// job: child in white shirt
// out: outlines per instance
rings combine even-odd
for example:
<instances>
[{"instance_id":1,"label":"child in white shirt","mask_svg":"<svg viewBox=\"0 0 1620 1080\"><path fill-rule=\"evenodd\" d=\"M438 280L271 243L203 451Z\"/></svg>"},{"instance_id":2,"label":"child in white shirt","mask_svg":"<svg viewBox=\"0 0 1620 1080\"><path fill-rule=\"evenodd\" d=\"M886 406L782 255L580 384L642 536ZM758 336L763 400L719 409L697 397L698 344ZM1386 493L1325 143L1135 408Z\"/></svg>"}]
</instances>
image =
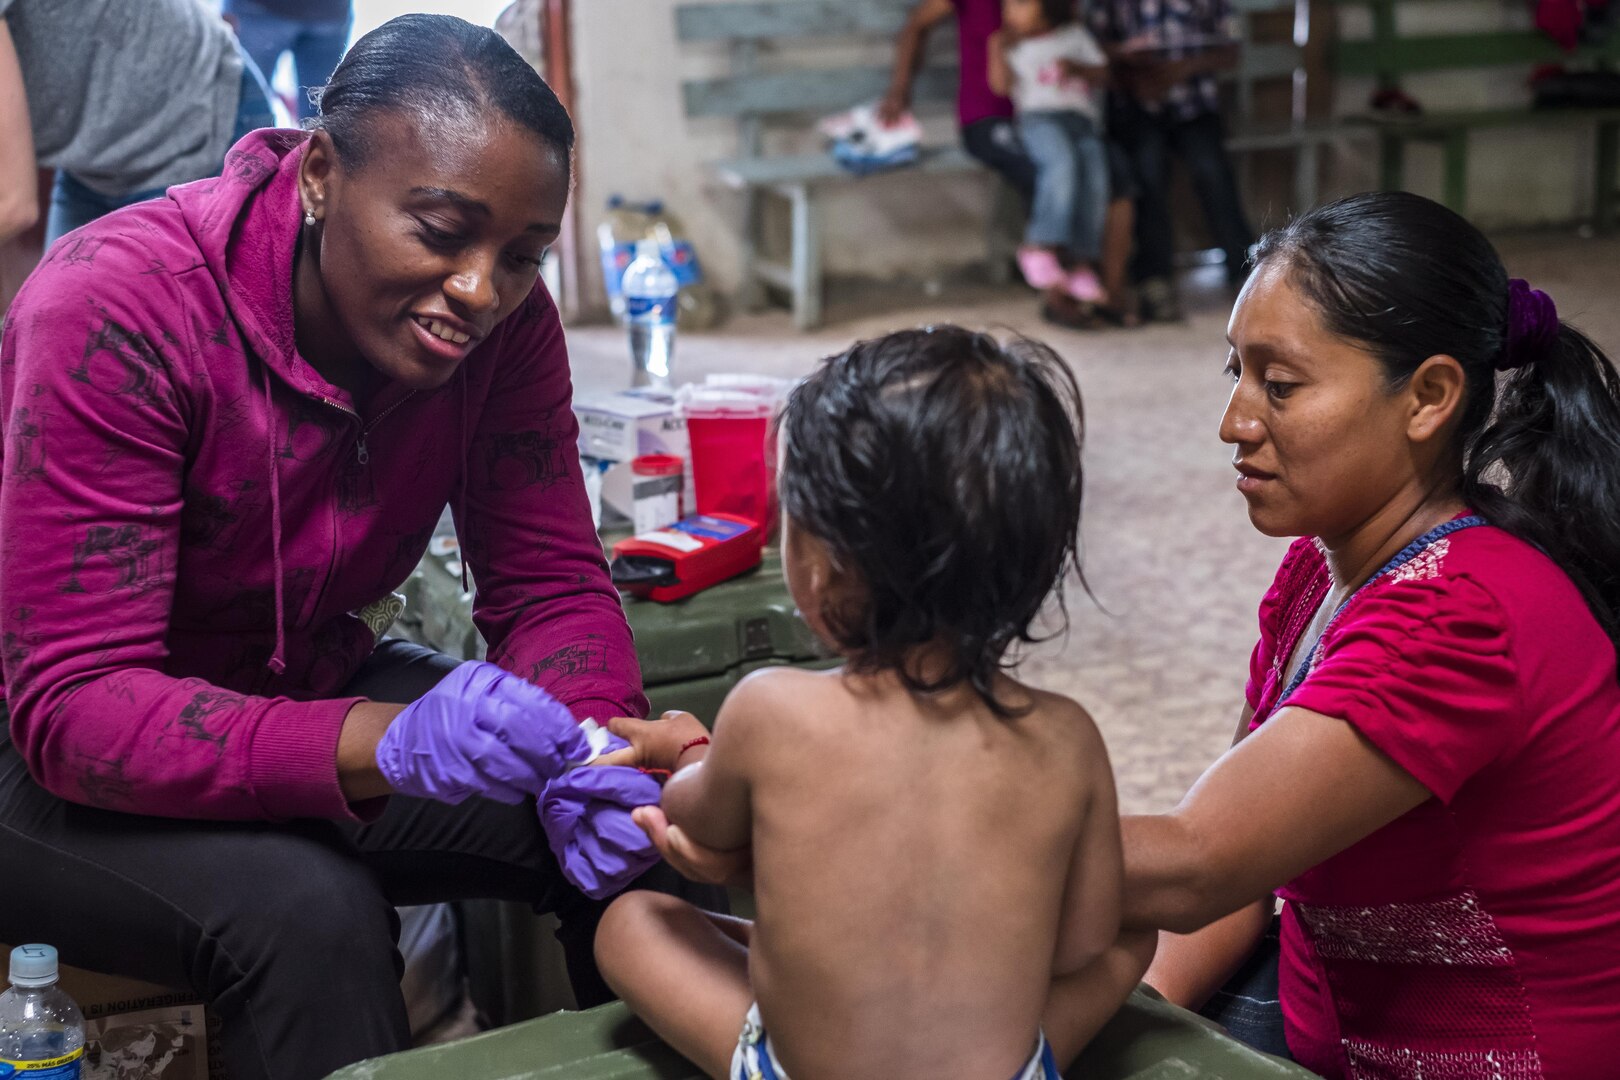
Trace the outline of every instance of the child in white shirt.
<instances>
[{"instance_id":1,"label":"child in white shirt","mask_svg":"<svg viewBox=\"0 0 1620 1080\"><path fill-rule=\"evenodd\" d=\"M1002 29L989 42L989 74L992 88L1014 98L1022 141L1037 170L1035 194L1024 246L1019 249L1019 264L1027 281L1053 298L1064 295L1095 305L1109 302L1096 273L1109 192L1108 158L1102 135L1103 90L1108 78L1107 59L1093 37L1077 22L1073 0L1004 0Z\"/></svg>"}]
</instances>

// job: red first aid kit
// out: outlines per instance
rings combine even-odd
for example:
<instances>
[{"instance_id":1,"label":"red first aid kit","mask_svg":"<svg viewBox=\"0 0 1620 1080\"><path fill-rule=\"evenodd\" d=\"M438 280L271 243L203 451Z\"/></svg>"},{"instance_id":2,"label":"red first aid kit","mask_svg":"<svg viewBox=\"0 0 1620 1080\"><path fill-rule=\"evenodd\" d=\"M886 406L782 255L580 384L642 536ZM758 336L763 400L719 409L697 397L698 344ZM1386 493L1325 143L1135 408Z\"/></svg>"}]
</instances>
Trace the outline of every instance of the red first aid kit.
<instances>
[{"instance_id":1,"label":"red first aid kit","mask_svg":"<svg viewBox=\"0 0 1620 1080\"><path fill-rule=\"evenodd\" d=\"M612 576L614 583L634 595L663 603L681 599L754 568L761 562L765 536L764 525L738 516L718 513L694 515L659 530L638 534L613 545Z\"/></svg>"}]
</instances>

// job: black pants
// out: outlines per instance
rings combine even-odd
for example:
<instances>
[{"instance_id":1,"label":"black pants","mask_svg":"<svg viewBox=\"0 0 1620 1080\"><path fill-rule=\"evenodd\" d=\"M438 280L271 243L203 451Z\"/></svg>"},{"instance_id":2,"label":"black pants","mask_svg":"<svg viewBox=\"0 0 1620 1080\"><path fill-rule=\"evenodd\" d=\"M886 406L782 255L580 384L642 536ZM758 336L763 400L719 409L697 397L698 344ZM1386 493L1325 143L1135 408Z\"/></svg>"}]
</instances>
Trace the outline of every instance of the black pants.
<instances>
[{"instance_id":1,"label":"black pants","mask_svg":"<svg viewBox=\"0 0 1620 1080\"><path fill-rule=\"evenodd\" d=\"M572 984L582 1007L611 998L591 958L594 935L605 902L591 901L563 880L530 801L516 807L476 798L455 806L395 795L380 820L370 825L311 820L282 823L226 823L145 817L95 809L58 799L35 784L0 724L0 863L7 877L0 889L0 942L51 942L68 964L195 990L222 1021L226 1065L233 1080L315 1080L348 1063L409 1047L394 906L486 897L522 901L558 914ZM403 703L417 698L455 666L456 661L406 642L384 642L344 693ZM636 884L684 896L703 907L724 908L721 890L691 885L660 864Z\"/></svg>"},{"instance_id":2,"label":"black pants","mask_svg":"<svg viewBox=\"0 0 1620 1080\"><path fill-rule=\"evenodd\" d=\"M1210 113L1186 121L1144 111L1129 100L1121 100L1110 116L1110 132L1132 160L1137 183L1136 252L1133 275L1138 281L1172 275L1174 242L1169 193L1172 154L1185 165L1215 243L1225 253L1228 278L1236 280L1241 274L1254 237L1241 204L1233 171L1224 144L1224 129L1218 116Z\"/></svg>"},{"instance_id":3,"label":"black pants","mask_svg":"<svg viewBox=\"0 0 1620 1080\"><path fill-rule=\"evenodd\" d=\"M1025 151L1013 118L990 117L962 126L960 133L961 141L967 153L1002 176L1019 194L1027 205L1033 201L1036 178L1036 169L1033 161Z\"/></svg>"}]
</instances>

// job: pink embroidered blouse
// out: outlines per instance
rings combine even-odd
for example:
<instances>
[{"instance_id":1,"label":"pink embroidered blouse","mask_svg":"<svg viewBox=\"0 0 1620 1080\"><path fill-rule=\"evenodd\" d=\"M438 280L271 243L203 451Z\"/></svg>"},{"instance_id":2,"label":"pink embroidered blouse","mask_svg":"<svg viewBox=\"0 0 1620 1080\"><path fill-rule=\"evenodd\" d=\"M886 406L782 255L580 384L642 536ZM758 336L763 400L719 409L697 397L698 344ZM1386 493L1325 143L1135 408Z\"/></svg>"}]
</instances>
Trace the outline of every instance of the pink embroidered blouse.
<instances>
[{"instance_id":1,"label":"pink embroidered blouse","mask_svg":"<svg viewBox=\"0 0 1620 1080\"><path fill-rule=\"evenodd\" d=\"M1261 638L1253 653L1247 694L1256 727L1285 705L1344 719L1429 789L1434 798L1285 886L1280 992L1289 1046L1300 1063L1327 1077L1360 1080L1557 1080L1620 1075L1620 695L1615 650L1568 577L1545 554L1497 529L1482 525L1440 537L1359 592L1324 633L1304 682L1282 699L1294 673L1283 668L1331 585L1325 559L1311 539L1294 543L1260 609Z\"/></svg>"}]
</instances>

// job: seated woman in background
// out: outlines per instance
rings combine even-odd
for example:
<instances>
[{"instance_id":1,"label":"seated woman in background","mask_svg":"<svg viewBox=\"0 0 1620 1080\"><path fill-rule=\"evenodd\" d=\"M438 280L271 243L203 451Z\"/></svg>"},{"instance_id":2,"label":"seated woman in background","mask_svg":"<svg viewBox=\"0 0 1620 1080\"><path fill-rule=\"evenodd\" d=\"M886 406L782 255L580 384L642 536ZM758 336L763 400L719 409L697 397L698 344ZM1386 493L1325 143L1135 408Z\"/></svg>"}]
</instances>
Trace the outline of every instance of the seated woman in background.
<instances>
[{"instance_id":1,"label":"seated woman in background","mask_svg":"<svg viewBox=\"0 0 1620 1080\"><path fill-rule=\"evenodd\" d=\"M1620 694L1614 641L1620 633L1620 378L1596 344L1558 318L1551 299L1507 275L1494 249L1472 225L1438 204L1403 192L1357 196L1314 211L1263 239L1230 323L1228 369L1236 385L1221 425L1254 526L1269 536L1298 536L1264 601L1237 741L1170 814L1124 819L1126 926L1168 928L1147 979L1176 1001L1197 1005L1250 953L1282 896L1280 1001L1288 1048L1301 1063L1329 1078L1573 1078L1612 1075L1620 1002Z\"/></svg>"}]
</instances>

